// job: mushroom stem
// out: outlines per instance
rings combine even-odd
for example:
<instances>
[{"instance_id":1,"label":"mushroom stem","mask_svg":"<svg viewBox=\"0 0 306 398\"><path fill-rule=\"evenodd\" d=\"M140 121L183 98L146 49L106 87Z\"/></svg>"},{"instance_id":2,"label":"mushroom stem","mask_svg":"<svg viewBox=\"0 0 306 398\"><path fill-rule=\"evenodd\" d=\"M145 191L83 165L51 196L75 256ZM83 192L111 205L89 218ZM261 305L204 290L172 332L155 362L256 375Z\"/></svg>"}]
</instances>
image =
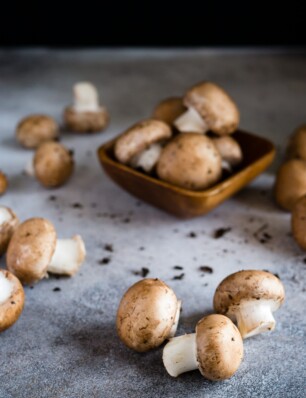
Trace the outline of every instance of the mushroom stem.
<instances>
[{"instance_id":1,"label":"mushroom stem","mask_svg":"<svg viewBox=\"0 0 306 398\"><path fill-rule=\"evenodd\" d=\"M24 168L24 171L28 176L33 177L35 176L34 162L34 158L32 157L26 164Z\"/></svg>"},{"instance_id":2,"label":"mushroom stem","mask_svg":"<svg viewBox=\"0 0 306 398\"><path fill-rule=\"evenodd\" d=\"M221 162L222 168L222 169L230 173L233 171L231 164L227 161L223 159L222 160L222 164Z\"/></svg>"},{"instance_id":3,"label":"mushroom stem","mask_svg":"<svg viewBox=\"0 0 306 398\"><path fill-rule=\"evenodd\" d=\"M5 277L4 273L0 272L0 305L4 303L8 300L12 293L13 289L13 285L8 278Z\"/></svg>"},{"instance_id":4,"label":"mushroom stem","mask_svg":"<svg viewBox=\"0 0 306 398\"><path fill-rule=\"evenodd\" d=\"M192 107L190 107L189 109L180 116L174 121L174 124L180 132L185 132L204 133L208 130L207 125L204 120L196 110Z\"/></svg>"},{"instance_id":5,"label":"mushroom stem","mask_svg":"<svg viewBox=\"0 0 306 398\"><path fill-rule=\"evenodd\" d=\"M271 302L264 300L260 301L256 300L246 302L242 302L239 307L235 308L235 314L237 321L238 328L241 334L244 339L266 331L272 331L275 327L275 320L272 314L271 307Z\"/></svg>"},{"instance_id":6,"label":"mushroom stem","mask_svg":"<svg viewBox=\"0 0 306 398\"><path fill-rule=\"evenodd\" d=\"M86 254L85 245L83 239L78 234L70 239L58 239L56 243L56 248L50 263L48 267L47 271L51 273L63 275L73 275L77 272L84 260Z\"/></svg>"},{"instance_id":7,"label":"mushroom stem","mask_svg":"<svg viewBox=\"0 0 306 398\"><path fill-rule=\"evenodd\" d=\"M99 107L98 94L96 89L93 85L89 83L84 82L75 84L73 89L74 91L74 110L77 112L95 112L99 111Z\"/></svg>"},{"instance_id":8,"label":"mushroom stem","mask_svg":"<svg viewBox=\"0 0 306 398\"><path fill-rule=\"evenodd\" d=\"M182 336L172 338L165 346L163 352L163 362L165 367L167 371L171 376L176 377L183 373L193 370L198 368L197 354L196 341L196 333L186 334Z\"/></svg>"},{"instance_id":9,"label":"mushroom stem","mask_svg":"<svg viewBox=\"0 0 306 398\"><path fill-rule=\"evenodd\" d=\"M131 162L132 167L136 168L140 167L141 168L146 172L151 172L154 167L156 164L160 156L162 149L162 145L158 143L154 143L150 147L134 157Z\"/></svg>"},{"instance_id":10,"label":"mushroom stem","mask_svg":"<svg viewBox=\"0 0 306 398\"><path fill-rule=\"evenodd\" d=\"M169 338L173 338L175 335L177 330L180 314L182 301L180 300L178 300L177 304L177 308L174 320L174 322L170 331Z\"/></svg>"}]
</instances>

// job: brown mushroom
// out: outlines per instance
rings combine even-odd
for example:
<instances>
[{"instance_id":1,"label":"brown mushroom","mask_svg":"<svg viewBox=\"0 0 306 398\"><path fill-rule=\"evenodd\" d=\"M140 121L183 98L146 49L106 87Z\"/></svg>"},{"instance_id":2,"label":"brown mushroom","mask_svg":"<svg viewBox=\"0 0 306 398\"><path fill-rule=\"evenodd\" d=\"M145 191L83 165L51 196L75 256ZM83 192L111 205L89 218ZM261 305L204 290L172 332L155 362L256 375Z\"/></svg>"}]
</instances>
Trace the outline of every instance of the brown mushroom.
<instances>
[{"instance_id":1,"label":"brown mushroom","mask_svg":"<svg viewBox=\"0 0 306 398\"><path fill-rule=\"evenodd\" d=\"M294 131L294 132L290 138L287 149L287 157L290 159L294 158L301 159L305 161L306 161L306 125L302 125Z\"/></svg>"},{"instance_id":2,"label":"brown mushroom","mask_svg":"<svg viewBox=\"0 0 306 398\"><path fill-rule=\"evenodd\" d=\"M0 206L0 256L4 254L5 253L10 240L15 230L19 224L19 220L15 213L9 208L4 206Z\"/></svg>"},{"instance_id":3,"label":"brown mushroom","mask_svg":"<svg viewBox=\"0 0 306 398\"><path fill-rule=\"evenodd\" d=\"M243 338L247 338L257 334L275 329L275 320L272 314L275 311L281 306L285 298L285 294L284 287L280 279L268 272L256 270L245 270L231 274L222 281L217 288L214 297L214 307L216 312L226 315L232 319L237 321L238 328Z\"/></svg>"},{"instance_id":4,"label":"brown mushroom","mask_svg":"<svg viewBox=\"0 0 306 398\"><path fill-rule=\"evenodd\" d=\"M126 346L139 352L144 352L160 346L165 340L175 335L179 319L181 304L180 300L177 300L176 296L172 289L159 279L143 279L130 287L122 298L118 309L116 322L118 335Z\"/></svg>"},{"instance_id":5,"label":"brown mushroom","mask_svg":"<svg viewBox=\"0 0 306 398\"><path fill-rule=\"evenodd\" d=\"M160 179L183 188L194 190L200 190L208 188L220 180L222 174L221 161L221 157L212 140L206 136L195 133L182 133L177 136L166 145L161 154L157 164L157 173Z\"/></svg>"},{"instance_id":6,"label":"brown mushroom","mask_svg":"<svg viewBox=\"0 0 306 398\"><path fill-rule=\"evenodd\" d=\"M57 142L48 142L43 144L36 150L33 161L35 178L44 186L48 188L58 187L66 183L73 173L74 167L73 153Z\"/></svg>"},{"instance_id":7,"label":"brown mushroom","mask_svg":"<svg viewBox=\"0 0 306 398\"><path fill-rule=\"evenodd\" d=\"M21 314L24 306L25 297L23 288L20 282L14 275L9 272L5 270L0 269L0 332L4 331L13 325L17 321Z\"/></svg>"},{"instance_id":8,"label":"brown mushroom","mask_svg":"<svg viewBox=\"0 0 306 398\"><path fill-rule=\"evenodd\" d=\"M295 240L298 244L303 250L306 250L306 195L303 196L297 200L293 207L292 213L291 222L292 233Z\"/></svg>"},{"instance_id":9,"label":"brown mushroom","mask_svg":"<svg viewBox=\"0 0 306 398\"><path fill-rule=\"evenodd\" d=\"M46 219L40 218L33 218L25 221L15 231L10 241L7 252L6 261L8 270L18 277L24 283L28 284L36 282L46 276L48 272L56 274L72 276L78 271L85 258L86 253L84 242L78 234L70 239L57 239L56 231L52 223Z\"/></svg>"},{"instance_id":10,"label":"brown mushroom","mask_svg":"<svg viewBox=\"0 0 306 398\"><path fill-rule=\"evenodd\" d=\"M214 381L229 379L238 369L243 358L243 344L241 336L237 328L230 319L222 315L213 314L202 318L197 324L195 333L187 334L172 338L165 346L163 352L163 362L167 371L171 376L176 377L183 373L196 369L198 369L205 378Z\"/></svg>"},{"instance_id":11,"label":"brown mushroom","mask_svg":"<svg viewBox=\"0 0 306 398\"><path fill-rule=\"evenodd\" d=\"M182 98L178 97L172 97L164 100L159 103L155 108L153 114L153 118L159 120L160 120L170 125L172 125L177 118L184 113L187 109L184 105L183 102Z\"/></svg>"},{"instance_id":12,"label":"brown mushroom","mask_svg":"<svg viewBox=\"0 0 306 398\"><path fill-rule=\"evenodd\" d=\"M4 194L6 192L8 185L8 181L6 175L0 171L0 196Z\"/></svg>"},{"instance_id":13,"label":"brown mushroom","mask_svg":"<svg viewBox=\"0 0 306 398\"><path fill-rule=\"evenodd\" d=\"M59 135L59 127L56 121L52 117L45 115L29 115L20 121L16 129L16 136L17 140L23 147L28 148L37 148L41 144L48 141L52 141L57 139Z\"/></svg>"},{"instance_id":14,"label":"brown mushroom","mask_svg":"<svg viewBox=\"0 0 306 398\"><path fill-rule=\"evenodd\" d=\"M220 153L222 160L226 167L231 169L239 165L242 161L243 157L241 148L239 144L233 137L229 136L224 136L220 137L213 137L212 140Z\"/></svg>"},{"instance_id":15,"label":"brown mushroom","mask_svg":"<svg viewBox=\"0 0 306 398\"><path fill-rule=\"evenodd\" d=\"M185 95L183 101L188 110L176 119L174 123L180 132L189 132L204 133L208 131L211 131L219 135L225 135L233 133L238 127L240 118L237 106L233 100L222 88L215 84L210 82L203 82L192 87Z\"/></svg>"},{"instance_id":16,"label":"brown mushroom","mask_svg":"<svg viewBox=\"0 0 306 398\"><path fill-rule=\"evenodd\" d=\"M74 132L85 133L99 132L105 129L109 122L109 114L105 107L99 105L99 100L98 93L94 85L88 82L79 82L73 86L74 100L74 105L67 107L64 111L64 119L67 129Z\"/></svg>"}]
</instances>

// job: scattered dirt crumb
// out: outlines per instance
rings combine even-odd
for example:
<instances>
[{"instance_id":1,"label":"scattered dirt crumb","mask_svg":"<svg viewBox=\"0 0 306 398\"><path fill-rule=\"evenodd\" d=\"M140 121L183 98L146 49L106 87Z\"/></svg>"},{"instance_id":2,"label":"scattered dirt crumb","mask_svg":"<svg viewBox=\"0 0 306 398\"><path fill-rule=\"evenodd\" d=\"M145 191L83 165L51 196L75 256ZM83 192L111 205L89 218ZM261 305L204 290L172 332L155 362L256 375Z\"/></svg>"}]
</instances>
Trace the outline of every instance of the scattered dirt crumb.
<instances>
[{"instance_id":1,"label":"scattered dirt crumb","mask_svg":"<svg viewBox=\"0 0 306 398\"><path fill-rule=\"evenodd\" d=\"M106 257L102 258L102 259L98 261L98 264L103 265L105 265L110 263L111 259L110 257Z\"/></svg>"},{"instance_id":2,"label":"scattered dirt crumb","mask_svg":"<svg viewBox=\"0 0 306 398\"><path fill-rule=\"evenodd\" d=\"M50 195L49 198L50 201L56 201L57 199L58 198L54 195Z\"/></svg>"},{"instance_id":3,"label":"scattered dirt crumb","mask_svg":"<svg viewBox=\"0 0 306 398\"><path fill-rule=\"evenodd\" d=\"M178 270L183 270L183 267L179 265L175 265L173 268L173 269Z\"/></svg>"},{"instance_id":4,"label":"scattered dirt crumb","mask_svg":"<svg viewBox=\"0 0 306 398\"><path fill-rule=\"evenodd\" d=\"M106 244L105 243L104 248L105 251L114 252L114 249L112 244Z\"/></svg>"},{"instance_id":5,"label":"scattered dirt crumb","mask_svg":"<svg viewBox=\"0 0 306 398\"><path fill-rule=\"evenodd\" d=\"M141 246L140 248L139 246L139 251L144 251L145 249L145 247Z\"/></svg>"},{"instance_id":6,"label":"scattered dirt crumb","mask_svg":"<svg viewBox=\"0 0 306 398\"><path fill-rule=\"evenodd\" d=\"M174 280L182 280L184 278L185 274L186 273L182 273L179 275L177 275L172 278Z\"/></svg>"},{"instance_id":7,"label":"scattered dirt crumb","mask_svg":"<svg viewBox=\"0 0 306 398\"><path fill-rule=\"evenodd\" d=\"M187 236L191 238L193 238L197 237L197 234L195 232L191 231Z\"/></svg>"},{"instance_id":8,"label":"scattered dirt crumb","mask_svg":"<svg viewBox=\"0 0 306 398\"><path fill-rule=\"evenodd\" d=\"M204 287L208 286L208 283L204 283L203 285Z\"/></svg>"},{"instance_id":9,"label":"scattered dirt crumb","mask_svg":"<svg viewBox=\"0 0 306 398\"><path fill-rule=\"evenodd\" d=\"M127 217L128 218L123 219L123 223L130 223L131 219Z\"/></svg>"},{"instance_id":10,"label":"scattered dirt crumb","mask_svg":"<svg viewBox=\"0 0 306 398\"><path fill-rule=\"evenodd\" d=\"M72 158L74 155L75 151L72 149L69 150L69 154Z\"/></svg>"},{"instance_id":11,"label":"scattered dirt crumb","mask_svg":"<svg viewBox=\"0 0 306 398\"><path fill-rule=\"evenodd\" d=\"M220 228L216 230L215 230L214 234L214 238L217 239L221 238L222 237L226 234L232 230L232 228L231 227L227 227L225 228Z\"/></svg>"},{"instance_id":12,"label":"scattered dirt crumb","mask_svg":"<svg viewBox=\"0 0 306 398\"><path fill-rule=\"evenodd\" d=\"M142 267L140 271L133 271L133 274L139 276L143 277L144 278L149 274L150 270L148 268L144 267Z\"/></svg>"},{"instance_id":13,"label":"scattered dirt crumb","mask_svg":"<svg viewBox=\"0 0 306 398\"><path fill-rule=\"evenodd\" d=\"M303 261L306 265L306 258L304 258Z\"/></svg>"},{"instance_id":14,"label":"scattered dirt crumb","mask_svg":"<svg viewBox=\"0 0 306 398\"><path fill-rule=\"evenodd\" d=\"M77 203L73 203L72 206L71 204L72 208L81 209L83 208L83 205L81 203L75 202Z\"/></svg>"},{"instance_id":15,"label":"scattered dirt crumb","mask_svg":"<svg viewBox=\"0 0 306 398\"><path fill-rule=\"evenodd\" d=\"M57 292L61 291L61 288L60 287L57 287L53 288L54 293L55 292Z\"/></svg>"},{"instance_id":16,"label":"scattered dirt crumb","mask_svg":"<svg viewBox=\"0 0 306 398\"><path fill-rule=\"evenodd\" d=\"M205 266L200 266L199 269L199 271L206 273L212 274L213 272L213 268L212 268L209 266L203 265Z\"/></svg>"},{"instance_id":17,"label":"scattered dirt crumb","mask_svg":"<svg viewBox=\"0 0 306 398\"><path fill-rule=\"evenodd\" d=\"M31 289L34 289L34 286L32 285L28 287Z\"/></svg>"}]
</instances>

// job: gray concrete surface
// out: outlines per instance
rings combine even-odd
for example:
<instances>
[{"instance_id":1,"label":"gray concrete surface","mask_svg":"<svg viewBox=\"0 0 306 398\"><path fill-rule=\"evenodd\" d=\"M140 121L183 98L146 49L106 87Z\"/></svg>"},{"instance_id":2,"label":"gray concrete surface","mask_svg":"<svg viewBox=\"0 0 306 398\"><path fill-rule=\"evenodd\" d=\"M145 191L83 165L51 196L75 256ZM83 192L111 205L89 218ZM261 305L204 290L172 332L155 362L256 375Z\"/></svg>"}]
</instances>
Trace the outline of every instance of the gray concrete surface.
<instances>
[{"instance_id":1,"label":"gray concrete surface","mask_svg":"<svg viewBox=\"0 0 306 398\"><path fill-rule=\"evenodd\" d=\"M88 252L87 260L79 274L72 278L49 278L26 290L26 306L18 324L0 335L0 398L85 397L278 397L305 397L305 310L306 254L297 247L290 236L290 217L273 204L271 193L274 178L271 173L262 176L236 196L206 216L187 221L181 221L138 201L113 184L101 170L96 157L97 147L137 120L149 115L154 104L162 97L181 94L190 84L203 79L212 80L224 86L238 102L242 114L241 127L270 138L282 149L287 137L294 127L306 121L306 55L205 51L99 51L77 52L41 51L0 51L0 168L6 172L10 180L10 190L0 200L0 204L12 206L22 220L34 216L43 216L53 221L61 238L78 232L84 236ZM114 324L117 306L124 291L140 278L132 273L148 266L149 276L162 278L184 302L178 334L192 332L196 323L204 314L212 313L212 297L217 284L229 273L242 269L267 269L279 275L286 287L287 297L285 305L276 313L277 329L272 333L245 340L245 357L240 369L232 379L217 384L207 381L196 371L174 379L167 375L161 361L162 349L140 355L125 348L117 338ZM20 118L30 113L46 112L61 120L61 110L71 99L71 86L76 80L92 80L99 89L102 101L110 110L112 123L105 133L91 136L63 135L62 140L67 146L74 149L77 166L73 177L67 185L57 190L45 190L29 177L23 175L22 169L33 153L16 146L13 129ZM256 236L256 231L264 224L271 239L262 244ZM217 241L212 233L219 227L231 227L231 231ZM175 265L183 265L185 277L181 280L172 280L180 272L173 269ZM201 274L198 269L202 264L213 267L213 274ZM100 265L98 261L106 257L111 259L107 265ZM113 252L105 251L105 244L113 244ZM50 195L56 195L56 200L50 200ZM196 236L188 237L192 231Z\"/></svg>"}]
</instances>

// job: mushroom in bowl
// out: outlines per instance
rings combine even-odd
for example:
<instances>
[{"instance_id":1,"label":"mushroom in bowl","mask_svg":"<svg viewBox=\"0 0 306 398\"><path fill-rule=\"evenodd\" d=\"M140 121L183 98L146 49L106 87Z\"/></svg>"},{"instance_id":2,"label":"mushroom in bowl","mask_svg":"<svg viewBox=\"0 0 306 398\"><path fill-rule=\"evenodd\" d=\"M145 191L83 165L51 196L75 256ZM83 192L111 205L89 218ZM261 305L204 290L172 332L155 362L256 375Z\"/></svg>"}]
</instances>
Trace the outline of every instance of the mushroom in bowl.
<instances>
[{"instance_id":1,"label":"mushroom in bowl","mask_svg":"<svg viewBox=\"0 0 306 398\"><path fill-rule=\"evenodd\" d=\"M186 111L187 109L184 105L181 97L171 97L165 99L158 103L154 110L152 115L154 119L160 120L170 125L173 125L174 121Z\"/></svg>"}]
</instances>

